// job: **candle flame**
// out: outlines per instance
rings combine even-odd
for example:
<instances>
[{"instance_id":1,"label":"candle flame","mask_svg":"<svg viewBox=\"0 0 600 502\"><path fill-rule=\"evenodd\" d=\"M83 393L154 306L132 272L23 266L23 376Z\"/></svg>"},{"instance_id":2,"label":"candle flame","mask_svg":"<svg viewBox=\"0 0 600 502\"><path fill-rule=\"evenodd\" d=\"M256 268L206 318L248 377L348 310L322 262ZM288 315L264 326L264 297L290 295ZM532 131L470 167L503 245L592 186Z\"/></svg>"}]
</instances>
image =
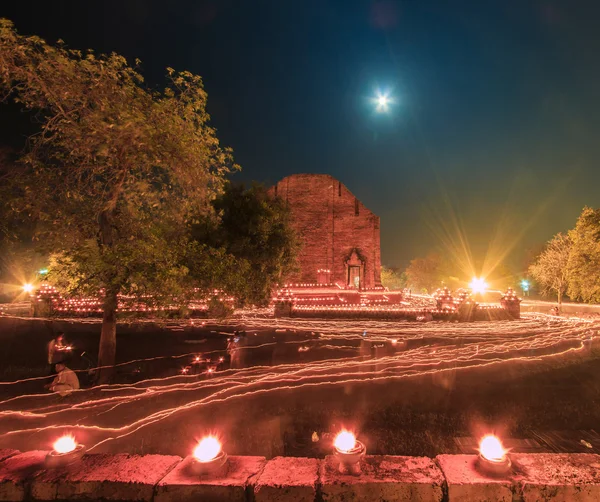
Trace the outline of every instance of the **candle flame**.
<instances>
[{"instance_id":1,"label":"candle flame","mask_svg":"<svg viewBox=\"0 0 600 502\"><path fill-rule=\"evenodd\" d=\"M334 444L335 448L342 452L348 452L355 448L356 444L356 439L355 435L351 432L344 430L337 435L335 439Z\"/></svg>"},{"instance_id":2,"label":"candle flame","mask_svg":"<svg viewBox=\"0 0 600 502\"><path fill-rule=\"evenodd\" d=\"M207 462L212 460L218 455L221 450L221 445L217 438L211 436L207 436L201 440L197 446L194 450L193 455L195 458L201 462Z\"/></svg>"},{"instance_id":3,"label":"candle flame","mask_svg":"<svg viewBox=\"0 0 600 502\"><path fill-rule=\"evenodd\" d=\"M486 435L481 441L479 450L482 456L488 460L498 461L504 458L506 451L503 447L500 441L496 436L492 435Z\"/></svg>"},{"instance_id":4,"label":"candle flame","mask_svg":"<svg viewBox=\"0 0 600 502\"><path fill-rule=\"evenodd\" d=\"M62 454L68 453L74 450L78 446L73 436L66 435L59 438L53 445L55 452Z\"/></svg>"}]
</instances>

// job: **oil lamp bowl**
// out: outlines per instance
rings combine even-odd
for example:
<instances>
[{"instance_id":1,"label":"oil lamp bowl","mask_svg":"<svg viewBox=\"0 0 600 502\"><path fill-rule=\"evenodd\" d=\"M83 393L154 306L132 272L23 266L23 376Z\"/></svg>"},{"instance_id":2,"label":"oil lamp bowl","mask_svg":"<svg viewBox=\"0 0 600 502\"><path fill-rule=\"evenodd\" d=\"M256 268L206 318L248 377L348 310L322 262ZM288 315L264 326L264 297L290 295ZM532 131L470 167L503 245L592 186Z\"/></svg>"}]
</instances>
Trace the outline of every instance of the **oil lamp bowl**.
<instances>
[{"instance_id":1,"label":"oil lamp bowl","mask_svg":"<svg viewBox=\"0 0 600 502\"><path fill-rule=\"evenodd\" d=\"M60 453L54 450L50 451L46 456L45 460L45 464L47 468L54 468L68 465L76 462L80 460L85 452L85 445L79 444L74 449L68 452L64 453Z\"/></svg>"},{"instance_id":2,"label":"oil lamp bowl","mask_svg":"<svg viewBox=\"0 0 600 502\"><path fill-rule=\"evenodd\" d=\"M190 463L191 470L194 474L201 475L206 475L210 474L214 475L223 474L227 470L228 464L228 456L222 449L215 458L205 461L201 461L192 455Z\"/></svg>"},{"instance_id":3,"label":"oil lamp bowl","mask_svg":"<svg viewBox=\"0 0 600 502\"><path fill-rule=\"evenodd\" d=\"M501 458L497 459L489 459L484 456L480 453L477 462L477 466L480 471L484 474L491 476L501 476L507 474L511 469L511 462L509 457L505 453Z\"/></svg>"},{"instance_id":4,"label":"oil lamp bowl","mask_svg":"<svg viewBox=\"0 0 600 502\"><path fill-rule=\"evenodd\" d=\"M366 448L364 444L357 440L356 439L355 446L349 450L342 450L337 447L334 447L335 451L335 456L339 462L339 469L341 473L345 473L360 474L360 462L366 453Z\"/></svg>"}]
</instances>

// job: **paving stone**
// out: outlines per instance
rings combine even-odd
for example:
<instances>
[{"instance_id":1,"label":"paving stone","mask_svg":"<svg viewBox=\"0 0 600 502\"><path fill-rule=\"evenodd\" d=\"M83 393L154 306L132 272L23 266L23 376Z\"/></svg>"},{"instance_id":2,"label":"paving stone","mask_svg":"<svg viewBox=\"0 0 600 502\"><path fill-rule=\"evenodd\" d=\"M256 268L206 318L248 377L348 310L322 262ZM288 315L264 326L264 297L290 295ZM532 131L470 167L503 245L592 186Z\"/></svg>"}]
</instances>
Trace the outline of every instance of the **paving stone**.
<instances>
[{"instance_id":1,"label":"paving stone","mask_svg":"<svg viewBox=\"0 0 600 502\"><path fill-rule=\"evenodd\" d=\"M449 502L459 501L502 502L512 502L513 496L511 475L505 478L489 477L482 474L476 469L477 455L440 455L436 457L447 483Z\"/></svg>"},{"instance_id":2,"label":"paving stone","mask_svg":"<svg viewBox=\"0 0 600 502\"><path fill-rule=\"evenodd\" d=\"M440 502L443 497L443 485L444 481L441 471L429 457L382 456L366 456L361 463L361 475L341 474L338 469L339 464L335 456L329 456L321 463L320 470L321 493L324 502L337 501L351 502L396 501L417 501L421 502L432 501Z\"/></svg>"},{"instance_id":3,"label":"paving stone","mask_svg":"<svg viewBox=\"0 0 600 502\"><path fill-rule=\"evenodd\" d=\"M314 502L316 495L316 488L318 480L318 474L319 460L310 458L282 457L277 457L268 461L262 472L258 477L254 488L255 502Z\"/></svg>"},{"instance_id":4,"label":"paving stone","mask_svg":"<svg viewBox=\"0 0 600 502\"><path fill-rule=\"evenodd\" d=\"M26 482L34 476L39 471L44 468L44 461L48 451L31 451L10 456L0 463L0 501L20 501L25 500L26 490Z\"/></svg>"},{"instance_id":5,"label":"paving stone","mask_svg":"<svg viewBox=\"0 0 600 502\"><path fill-rule=\"evenodd\" d=\"M0 462L8 458L17 454L22 453L18 450L10 449L0 449Z\"/></svg>"},{"instance_id":6,"label":"paving stone","mask_svg":"<svg viewBox=\"0 0 600 502\"><path fill-rule=\"evenodd\" d=\"M511 458L517 469L518 475L519 492L524 502L545 501L585 502L600 501L600 456L595 454L512 454Z\"/></svg>"},{"instance_id":7,"label":"paving stone","mask_svg":"<svg viewBox=\"0 0 600 502\"><path fill-rule=\"evenodd\" d=\"M228 460L228 471L220 475L209 474L201 475L195 474L191 469L191 465L194 461L193 457L188 457L176 467L163 479L159 483L155 491L154 502L184 502L188 501L217 502L225 501L238 502L246 502L246 491L253 485L257 475L261 472L266 462L265 457L249 456L230 456Z\"/></svg>"},{"instance_id":8,"label":"paving stone","mask_svg":"<svg viewBox=\"0 0 600 502\"><path fill-rule=\"evenodd\" d=\"M183 459L176 456L150 455L134 455L120 454L116 455L100 454L85 455L80 461L65 467L44 470L35 476L31 483L31 496L33 500L49 501L54 500L87 500L94 499L130 501L151 501L155 485L173 468Z\"/></svg>"}]
</instances>

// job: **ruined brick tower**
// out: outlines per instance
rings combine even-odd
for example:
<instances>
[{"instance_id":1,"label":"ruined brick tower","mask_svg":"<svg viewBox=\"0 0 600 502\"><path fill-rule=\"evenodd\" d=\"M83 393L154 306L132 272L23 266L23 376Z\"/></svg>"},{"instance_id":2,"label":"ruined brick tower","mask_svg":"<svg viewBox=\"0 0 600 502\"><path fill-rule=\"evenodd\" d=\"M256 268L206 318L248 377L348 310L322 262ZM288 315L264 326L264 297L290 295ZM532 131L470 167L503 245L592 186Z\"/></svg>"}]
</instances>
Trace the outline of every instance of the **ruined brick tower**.
<instances>
[{"instance_id":1,"label":"ruined brick tower","mask_svg":"<svg viewBox=\"0 0 600 502\"><path fill-rule=\"evenodd\" d=\"M344 288L370 289L381 286L380 276L381 270L380 243L380 219L365 207L343 184L330 175L316 174L295 174L282 179L271 189L271 193L287 201L292 212L293 224L301 240L302 248L299 254L300 273L290 278L291 282L318 284L337 284Z\"/></svg>"}]
</instances>

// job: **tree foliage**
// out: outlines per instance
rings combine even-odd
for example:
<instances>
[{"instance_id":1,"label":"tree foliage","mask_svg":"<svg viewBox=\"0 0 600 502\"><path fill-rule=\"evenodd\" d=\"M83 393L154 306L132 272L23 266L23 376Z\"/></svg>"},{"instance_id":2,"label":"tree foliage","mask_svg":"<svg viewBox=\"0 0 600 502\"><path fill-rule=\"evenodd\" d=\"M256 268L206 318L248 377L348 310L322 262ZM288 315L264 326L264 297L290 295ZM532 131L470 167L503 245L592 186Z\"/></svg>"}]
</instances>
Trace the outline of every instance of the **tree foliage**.
<instances>
[{"instance_id":1,"label":"tree foliage","mask_svg":"<svg viewBox=\"0 0 600 502\"><path fill-rule=\"evenodd\" d=\"M413 289L430 293L443 285L449 276L446 265L439 254L431 253L424 257L418 257L412 260L406 270L407 286Z\"/></svg>"},{"instance_id":2,"label":"tree foliage","mask_svg":"<svg viewBox=\"0 0 600 502\"><path fill-rule=\"evenodd\" d=\"M406 272L399 273L398 270L390 267L382 266L381 271L381 281L382 285L390 290L400 290L405 288L407 284L407 277Z\"/></svg>"},{"instance_id":3,"label":"tree foliage","mask_svg":"<svg viewBox=\"0 0 600 502\"><path fill-rule=\"evenodd\" d=\"M568 264L569 278L569 285L568 292L570 297L574 299L580 299L587 302L600 302L600 209L585 207L578 219L574 229L570 230L568 235L572 243Z\"/></svg>"},{"instance_id":4,"label":"tree foliage","mask_svg":"<svg viewBox=\"0 0 600 502\"><path fill-rule=\"evenodd\" d=\"M557 297L559 305L562 303L562 299L569 286L569 259L572 248L572 242L569 235L558 233L549 241L544 249L529 268L529 273L542 288L542 293L546 294L553 292Z\"/></svg>"},{"instance_id":5,"label":"tree foliage","mask_svg":"<svg viewBox=\"0 0 600 502\"><path fill-rule=\"evenodd\" d=\"M192 227L192 240L202 252L191 257L190 266L191 274L206 289L217 287L232 295L242 304L264 305L269 302L273 285L280 283L282 279L294 269L298 240L290 224L290 212L284 201L270 196L264 187L256 184L247 189L242 185L228 184L223 193L212 202L217 218L206 216Z\"/></svg>"},{"instance_id":6,"label":"tree foliage","mask_svg":"<svg viewBox=\"0 0 600 502\"><path fill-rule=\"evenodd\" d=\"M37 37L19 35L8 20L0 20L0 89L3 99L13 99L25 109L35 111L40 131L30 138L27 152L23 159L26 169L11 180L20 192L13 202L13 209L35 222L35 238L41 248L54 252L54 277L64 279L61 283L71 291L104 290L104 314L99 356L99 365L113 365L116 345L115 331L117 295L122 292L137 294L164 292L178 295L189 273L182 263L180 253L188 254L190 245L186 224L191 215L206 215L212 211L211 201L222 189L225 175L235 168L230 150L221 148L205 108L207 98L200 76L168 69L168 83L163 91L149 90L139 72L118 54L102 55L69 49L61 41L54 47Z\"/></svg>"}]
</instances>

